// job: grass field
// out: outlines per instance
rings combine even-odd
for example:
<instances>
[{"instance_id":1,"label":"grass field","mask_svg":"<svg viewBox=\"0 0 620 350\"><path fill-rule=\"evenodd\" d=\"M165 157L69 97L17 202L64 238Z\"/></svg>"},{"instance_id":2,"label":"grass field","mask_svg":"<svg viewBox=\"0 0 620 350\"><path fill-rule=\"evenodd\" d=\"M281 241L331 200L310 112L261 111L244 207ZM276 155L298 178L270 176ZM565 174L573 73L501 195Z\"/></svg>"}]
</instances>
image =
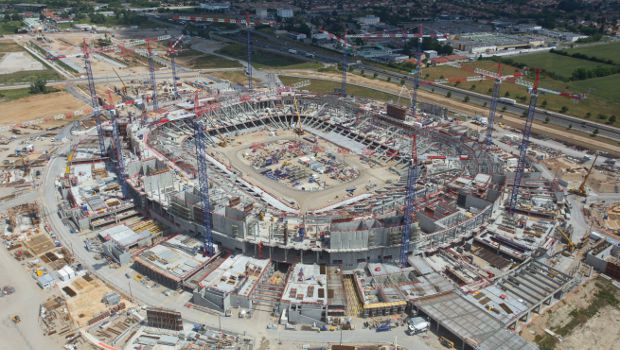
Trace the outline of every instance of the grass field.
<instances>
[{"instance_id":1,"label":"grass field","mask_svg":"<svg viewBox=\"0 0 620 350\"><path fill-rule=\"evenodd\" d=\"M564 50L570 54L579 53L607 60L612 60L616 64L620 64L620 42L606 44L577 48L568 49Z\"/></svg>"},{"instance_id":2,"label":"grass field","mask_svg":"<svg viewBox=\"0 0 620 350\"><path fill-rule=\"evenodd\" d=\"M21 88L17 89L5 90L0 90L0 103L5 102L16 100L30 96L34 96L30 92L30 88ZM48 91L45 93L50 93L59 92L60 90L56 88L47 86Z\"/></svg>"},{"instance_id":3,"label":"grass field","mask_svg":"<svg viewBox=\"0 0 620 350\"><path fill-rule=\"evenodd\" d=\"M540 68L565 78L570 78L574 70L579 68L590 69L600 66L611 67L610 65L574 58L551 53L536 53L532 54L522 55L511 57L514 61L525 65L532 68Z\"/></svg>"},{"instance_id":4,"label":"grass field","mask_svg":"<svg viewBox=\"0 0 620 350\"><path fill-rule=\"evenodd\" d=\"M347 84L347 94L364 98L370 98L382 101L397 101L398 96L367 88L349 84ZM310 79L310 85L302 88L311 92L320 94L327 93L333 93L336 89L340 90L341 86L339 82L320 80ZM298 82L306 79L284 76L280 75L280 79L285 85L290 86Z\"/></svg>"},{"instance_id":5,"label":"grass field","mask_svg":"<svg viewBox=\"0 0 620 350\"><path fill-rule=\"evenodd\" d=\"M587 98L581 101L577 101L566 97L550 94L540 94L538 101L539 107L558 112L564 107L568 108L566 114L584 118L590 113L590 119L594 121L606 122L595 117L601 114L609 116L614 115L618 116L620 109L620 89L616 88L620 85L620 75L614 75L606 77L572 82L565 82L553 79L543 74L540 84L541 87L558 91L567 91L586 94ZM469 63L464 63L460 69L452 66L440 66L424 68L421 74L421 78L426 80L447 79L463 78L474 75L474 68L480 68L492 71L497 71L497 63L490 61L483 60ZM527 104L529 100L527 89L510 81L506 81L501 85L500 96L506 96L515 99L520 103ZM493 81L489 79L483 81L454 83L452 81L449 85L483 94L490 95L492 90ZM514 73L517 68L509 65L502 65L502 74L507 75ZM613 125L620 126L618 121ZM526 79L532 81L532 76ZM564 58L564 56L554 55Z\"/></svg>"},{"instance_id":6,"label":"grass field","mask_svg":"<svg viewBox=\"0 0 620 350\"><path fill-rule=\"evenodd\" d=\"M582 91L588 92L592 95L606 99L611 103L615 102L617 105L620 100L620 74L616 74L609 76L579 81L572 82L571 85ZM620 115L620 109L616 108L615 110L617 115Z\"/></svg>"},{"instance_id":7,"label":"grass field","mask_svg":"<svg viewBox=\"0 0 620 350\"><path fill-rule=\"evenodd\" d=\"M30 92L29 88L23 88L19 89L5 90L0 90L0 102L6 102L18 99L25 97L30 96Z\"/></svg>"},{"instance_id":8,"label":"grass field","mask_svg":"<svg viewBox=\"0 0 620 350\"><path fill-rule=\"evenodd\" d=\"M259 49L253 50L252 63L256 68L275 68L273 67L284 68L304 63L305 61L293 57ZM215 52L219 54L243 60L247 60L247 50L246 46L238 44L231 44Z\"/></svg>"},{"instance_id":9,"label":"grass field","mask_svg":"<svg viewBox=\"0 0 620 350\"><path fill-rule=\"evenodd\" d=\"M248 79L244 72L240 71L222 71L220 72L212 72L206 73L210 76L214 76L214 77L230 81L231 83L240 85L247 86ZM255 86L260 83L260 80L253 78L253 83Z\"/></svg>"},{"instance_id":10,"label":"grass field","mask_svg":"<svg viewBox=\"0 0 620 350\"><path fill-rule=\"evenodd\" d=\"M194 69L226 68L239 68L243 66L236 61L227 59L217 56L190 49L191 50L185 50L179 53L177 60L180 63Z\"/></svg>"},{"instance_id":11,"label":"grass field","mask_svg":"<svg viewBox=\"0 0 620 350\"><path fill-rule=\"evenodd\" d=\"M22 22L20 21L9 21L7 22L0 22L0 35L11 34L15 34L16 30L22 26Z\"/></svg>"}]
</instances>

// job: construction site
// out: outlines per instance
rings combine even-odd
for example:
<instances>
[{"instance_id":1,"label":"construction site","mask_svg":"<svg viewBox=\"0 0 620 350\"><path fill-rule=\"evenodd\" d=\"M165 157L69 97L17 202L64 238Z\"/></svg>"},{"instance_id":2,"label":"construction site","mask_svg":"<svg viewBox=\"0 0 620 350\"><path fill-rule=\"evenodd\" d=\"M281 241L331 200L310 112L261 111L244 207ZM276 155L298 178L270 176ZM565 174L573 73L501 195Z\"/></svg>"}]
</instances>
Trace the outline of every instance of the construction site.
<instances>
[{"instance_id":1,"label":"construction site","mask_svg":"<svg viewBox=\"0 0 620 350\"><path fill-rule=\"evenodd\" d=\"M258 347L264 330L294 338L296 333L340 330L364 336L356 344L396 328L411 336L433 333L429 348L441 345L457 349L535 349L539 347L519 335L535 315L542 315L596 270L620 279L618 236L620 213L618 202L581 203L591 192L617 192L617 172L612 163L597 162L598 156L576 159L534 139L531 128L536 107L538 77L531 83L529 111L522 130L493 127L497 96L495 92L484 126L478 116L457 113L438 104L417 101L418 74L414 74L413 95L402 103L348 96L344 69L342 90L319 95L304 90L305 84L285 86L276 80L256 83L249 65L247 86L195 72L174 62L187 37L169 35L141 36L123 40L106 34L86 40L78 36L33 39L24 44L27 50L62 63L61 68L84 79L66 89L89 105L85 118L57 117L72 125L61 145L38 154L39 145L23 144L14 161L3 163L2 186L28 187L41 180L41 191L52 191L43 201L8 207L2 233L7 251L27 268L41 289L58 292L39 309L45 334L60 336L73 347L191 349L207 348L248 349ZM55 153L61 164L43 178L37 171ZM481 79L493 79L498 90L503 80L489 72L480 72ZM18 136L24 125L1 129ZM233 319L248 331L232 331ZM50 121L43 118L29 123L38 126ZM3 199L16 199L22 192L14 192ZM95 48L98 39L111 44Z\"/></svg>"}]
</instances>

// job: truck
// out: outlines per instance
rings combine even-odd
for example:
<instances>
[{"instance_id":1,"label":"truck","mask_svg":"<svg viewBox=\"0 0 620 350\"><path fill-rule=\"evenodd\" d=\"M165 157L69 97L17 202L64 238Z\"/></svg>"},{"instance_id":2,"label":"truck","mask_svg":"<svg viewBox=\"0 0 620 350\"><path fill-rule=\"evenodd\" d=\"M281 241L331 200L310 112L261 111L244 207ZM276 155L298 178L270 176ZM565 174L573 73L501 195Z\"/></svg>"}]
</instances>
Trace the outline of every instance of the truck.
<instances>
[{"instance_id":1,"label":"truck","mask_svg":"<svg viewBox=\"0 0 620 350\"><path fill-rule=\"evenodd\" d=\"M503 103L506 104L510 105L514 105L516 104L516 100L514 99L504 97L500 97L499 99L498 97L498 101Z\"/></svg>"},{"instance_id":2,"label":"truck","mask_svg":"<svg viewBox=\"0 0 620 350\"><path fill-rule=\"evenodd\" d=\"M388 320L387 322L382 323L377 326L376 331L377 332L384 332L391 331L391 324Z\"/></svg>"},{"instance_id":3,"label":"truck","mask_svg":"<svg viewBox=\"0 0 620 350\"><path fill-rule=\"evenodd\" d=\"M288 52L292 54L296 54L299 52L295 49L291 49L293 48L289 49L288 48Z\"/></svg>"},{"instance_id":4,"label":"truck","mask_svg":"<svg viewBox=\"0 0 620 350\"><path fill-rule=\"evenodd\" d=\"M412 317L407 320L407 330L409 335L414 335L418 334L423 333L429 330L430 326L430 324L427 320L422 317Z\"/></svg>"}]
</instances>

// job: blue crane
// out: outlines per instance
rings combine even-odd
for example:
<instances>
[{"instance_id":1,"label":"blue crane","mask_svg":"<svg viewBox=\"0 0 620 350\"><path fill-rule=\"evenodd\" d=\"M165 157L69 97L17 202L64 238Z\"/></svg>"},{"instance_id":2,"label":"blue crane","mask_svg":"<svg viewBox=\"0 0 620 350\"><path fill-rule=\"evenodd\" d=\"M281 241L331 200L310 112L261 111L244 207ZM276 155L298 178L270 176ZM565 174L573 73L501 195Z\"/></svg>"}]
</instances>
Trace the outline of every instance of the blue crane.
<instances>
[{"instance_id":1,"label":"blue crane","mask_svg":"<svg viewBox=\"0 0 620 350\"><path fill-rule=\"evenodd\" d=\"M343 97L347 97L347 81L348 61L348 57L347 59L348 52L347 37L345 33L344 37L343 50L342 72L341 92Z\"/></svg>"},{"instance_id":2,"label":"blue crane","mask_svg":"<svg viewBox=\"0 0 620 350\"><path fill-rule=\"evenodd\" d=\"M197 156L198 179L200 194L203 204L203 224L205 231L203 246L203 254L206 256L213 256L215 252L214 252L212 232L212 217L209 193L209 183L207 166L206 147L206 136L204 127L198 120L201 113L199 105L198 93L195 94L194 104L195 118L193 122L196 152Z\"/></svg>"},{"instance_id":3,"label":"blue crane","mask_svg":"<svg viewBox=\"0 0 620 350\"><path fill-rule=\"evenodd\" d=\"M416 65L414 73L411 102L411 107L412 115L414 119L416 118L417 96L417 91L419 87L420 83L420 76L421 66L420 64L422 51L423 41L423 26L420 24L418 28L418 43L416 51Z\"/></svg>"},{"instance_id":4,"label":"blue crane","mask_svg":"<svg viewBox=\"0 0 620 350\"><path fill-rule=\"evenodd\" d=\"M525 124L522 135L522 140L519 147L520 153L519 157L512 190L509 205L509 209L511 213L514 213L518 198L519 191L527 160L527 149L528 149L532 126L534 118L538 94L538 88L540 77L540 72L537 68L535 81L532 87L530 95L530 102L527 114L527 118Z\"/></svg>"},{"instance_id":5,"label":"blue crane","mask_svg":"<svg viewBox=\"0 0 620 350\"><path fill-rule=\"evenodd\" d=\"M412 150L411 161L409 165L407 179L407 183L404 212L403 221L402 242L400 258L400 263L403 267L407 265L407 262L410 248L411 234L411 226L416 210L415 204L416 186L418 175L417 138L415 131L412 137Z\"/></svg>"},{"instance_id":6,"label":"blue crane","mask_svg":"<svg viewBox=\"0 0 620 350\"><path fill-rule=\"evenodd\" d=\"M100 115L100 110L95 87L91 64L90 59L90 53L89 46L84 38L82 49L84 58L85 68L87 74L88 84L89 93L91 98L91 105L93 109L93 114L95 118L96 122L96 127L98 136L99 150L102 157L106 155L105 139L104 132Z\"/></svg>"},{"instance_id":7,"label":"blue crane","mask_svg":"<svg viewBox=\"0 0 620 350\"><path fill-rule=\"evenodd\" d=\"M487 125L487 129L485 139L486 144L489 146L493 145L492 133L494 126L494 121L499 95L501 85L502 81L501 62L498 66L498 70L497 75L493 78L495 78L492 92L491 101L489 109L489 115Z\"/></svg>"},{"instance_id":8,"label":"blue crane","mask_svg":"<svg viewBox=\"0 0 620 350\"><path fill-rule=\"evenodd\" d=\"M252 56L252 50L251 29L251 25L249 13L247 13L245 22L246 26L247 36L247 65L248 87L248 91L253 91L253 79Z\"/></svg>"},{"instance_id":9,"label":"blue crane","mask_svg":"<svg viewBox=\"0 0 620 350\"><path fill-rule=\"evenodd\" d=\"M155 68L154 55L153 51L151 47L151 43L152 39L148 39L146 40L148 56L149 70L151 86L153 90L152 95L152 105L155 112L159 110L158 102L157 89L157 85L155 75Z\"/></svg>"}]
</instances>

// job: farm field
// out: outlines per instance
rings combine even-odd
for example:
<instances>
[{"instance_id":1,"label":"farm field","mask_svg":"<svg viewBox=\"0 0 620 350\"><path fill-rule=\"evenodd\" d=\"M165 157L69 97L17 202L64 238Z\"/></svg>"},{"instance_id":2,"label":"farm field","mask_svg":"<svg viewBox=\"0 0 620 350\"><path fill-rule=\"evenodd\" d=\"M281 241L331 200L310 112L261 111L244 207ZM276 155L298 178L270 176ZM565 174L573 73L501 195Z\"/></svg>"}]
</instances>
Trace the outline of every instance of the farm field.
<instances>
[{"instance_id":1,"label":"farm field","mask_svg":"<svg viewBox=\"0 0 620 350\"><path fill-rule=\"evenodd\" d=\"M564 50L570 54L579 53L607 60L612 60L616 64L620 64L620 42L611 43L577 48L568 49Z\"/></svg>"},{"instance_id":2,"label":"farm field","mask_svg":"<svg viewBox=\"0 0 620 350\"><path fill-rule=\"evenodd\" d=\"M599 115L609 116L613 115L617 116L620 109L620 89L616 88L620 85L620 74L599 78L569 82L565 82L553 79L543 73L541 77L540 87L562 92L567 91L574 93L585 93L586 99L579 101L557 95L541 93L538 100L538 106L549 110L560 112L564 106L566 114L584 118L589 118L594 121L605 123L607 119L599 119ZM449 85L483 94L490 95L492 91L493 81L489 79L478 81L467 82L464 78L476 75L473 69L478 68L493 71L497 71L497 63L489 60L483 60L462 64L461 68L450 66L439 66L424 68L420 77L425 80L436 80L441 78L450 80ZM509 79L501 85L500 96L512 98L523 104L528 104L528 90L523 86L518 85ZM502 64L502 74L507 75L514 73L518 68L509 65ZM527 80L532 81L534 77L523 77ZM562 58L573 58L557 55L553 55ZM620 122L616 121L615 126L620 126Z\"/></svg>"},{"instance_id":3,"label":"farm field","mask_svg":"<svg viewBox=\"0 0 620 350\"><path fill-rule=\"evenodd\" d=\"M598 66L608 67L612 67L611 65L599 63L551 53L537 53L533 54L529 54L510 57L514 61L532 68L537 67L567 79L570 78L574 70L581 68L588 69L592 69Z\"/></svg>"}]
</instances>

